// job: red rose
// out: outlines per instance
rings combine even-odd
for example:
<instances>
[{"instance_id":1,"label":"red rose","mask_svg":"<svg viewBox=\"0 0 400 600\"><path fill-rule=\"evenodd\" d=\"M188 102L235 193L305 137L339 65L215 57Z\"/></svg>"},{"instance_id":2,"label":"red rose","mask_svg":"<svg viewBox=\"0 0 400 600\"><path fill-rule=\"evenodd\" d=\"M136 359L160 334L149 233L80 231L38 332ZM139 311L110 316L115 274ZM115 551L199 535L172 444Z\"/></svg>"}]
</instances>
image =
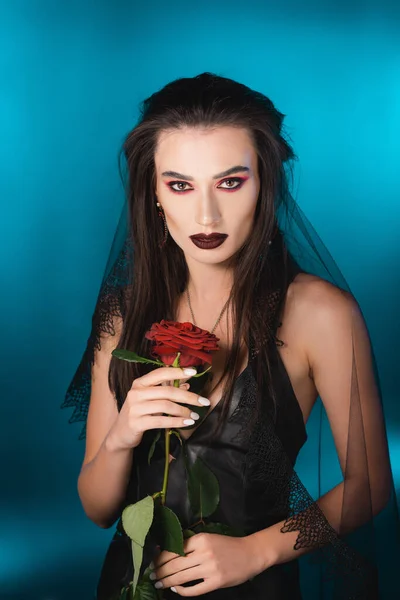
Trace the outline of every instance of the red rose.
<instances>
[{"instance_id":1,"label":"red rose","mask_svg":"<svg viewBox=\"0 0 400 600\"><path fill-rule=\"evenodd\" d=\"M219 349L217 342L220 340L213 334L200 328L189 322L183 323L163 320L159 323L154 323L149 331L146 332L145 338L155 342L151 352L154 358L159 357L162 362L167 365L172 365L179 351L181 353L179 361L181 367L196 366L206 363L211 364L211 353Z\"/></svg>"}]
</instances>

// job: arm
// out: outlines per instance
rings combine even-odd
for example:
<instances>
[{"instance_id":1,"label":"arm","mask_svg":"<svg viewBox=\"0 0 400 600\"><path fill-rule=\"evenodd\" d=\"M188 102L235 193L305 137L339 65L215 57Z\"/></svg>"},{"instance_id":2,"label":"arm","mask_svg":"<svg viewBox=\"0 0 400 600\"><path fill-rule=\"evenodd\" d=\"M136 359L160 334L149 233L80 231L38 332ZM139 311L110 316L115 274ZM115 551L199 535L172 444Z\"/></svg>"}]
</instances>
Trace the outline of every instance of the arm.
<instances>
[{"instance_id":1,"label":"arm","mask_svg":"<svg viewBox=\"0 0 400 600\"><path fill-rule=\"evenodd\" d=\"M344 480L316 501L334 531L340 534L347 534L380 512L387 503L390 492L391 472L383 417L378 389L374 376L370 344L367 330L359 308L354 298L322 280L306 285L296 305L305 350L317 390L325 407L334 439ZM283 521L245 538L250 550L261 561L260 571L270 566L294 559L315 548L311 547L295 549L299 534L298 530L281 532L285 522Z\"/></svg>"},{"instance_id":2,"label":"arm","mask_svg":"<svg viewBox=\"0 0 400 600\"><path fill-rule=\"evenodd\" d=\"M124 500L132 466L133 454L133 448L119 450L113 442L113 426L118 416L118 411L114 397L109 388L108 381L108 374L111 357L111 353L115 346L112 342L112 337L102 339L102 346L100 351L95 350L95 358L92 370L92 384L90 401L87 420L86 449L81 471L78 478L78 493L87 517L100 527L105 528L111 527L117 518Z\"/></svg>"}]
</instances>

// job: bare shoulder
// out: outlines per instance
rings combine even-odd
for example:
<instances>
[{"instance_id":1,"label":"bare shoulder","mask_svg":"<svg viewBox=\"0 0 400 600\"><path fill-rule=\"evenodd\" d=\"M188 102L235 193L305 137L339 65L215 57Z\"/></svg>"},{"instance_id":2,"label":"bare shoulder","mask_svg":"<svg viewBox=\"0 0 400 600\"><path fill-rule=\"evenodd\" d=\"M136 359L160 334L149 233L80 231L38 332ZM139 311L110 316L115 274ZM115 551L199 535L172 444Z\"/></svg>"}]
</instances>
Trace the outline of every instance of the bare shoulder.
<instances>
[{"instance_id":1,"label":"bare shoulder","mask_svg":"<svg viewBox=\"0 0 400 600\"><path fill-rule=\"evenodd\" d=\"M290 305L292 311L297 310L297 316L307 320L309 325L316 317L331 318L343 318L346 314L351 312L357 305L355 298L351 294L328 281L318 276L306 273L299 273L288 288L287 297L287 301Z\"/></svg>"},{"instance_id":2,"label":"bare shoulder","mask_svg":"<svg viewBox=\"0 0 400 600\"><path fill-rule=\"evenodd\" d=\"M286 317L297 340L303 347L304 351L317 337L321 339L321 335L328 335L339 330L348 331L355 312L358 312L358 305L353 295L324 279L307 273L299 273L288 288L285 311Z\"/></svg>"},{"instance_id":3,"label":"bare shoulder","mask_svg":"<svg viewBox=\"0 0 400 600\"><path fill-rule=\"evenodd\" d=\"M347 292L325 280L317 276L305 273L299 273L288 288L280 320L281 324L277 333L277 337L281 342L278 349L303 414L304 421L306 423L318 395L318 391L315 379L315 372L318 366L315 357L325 353L321 349L321 344L326 348L333 345L337 349L342 349L351 327L352 310L355 304L354 298Z\"/></svg>"}]
</instances>

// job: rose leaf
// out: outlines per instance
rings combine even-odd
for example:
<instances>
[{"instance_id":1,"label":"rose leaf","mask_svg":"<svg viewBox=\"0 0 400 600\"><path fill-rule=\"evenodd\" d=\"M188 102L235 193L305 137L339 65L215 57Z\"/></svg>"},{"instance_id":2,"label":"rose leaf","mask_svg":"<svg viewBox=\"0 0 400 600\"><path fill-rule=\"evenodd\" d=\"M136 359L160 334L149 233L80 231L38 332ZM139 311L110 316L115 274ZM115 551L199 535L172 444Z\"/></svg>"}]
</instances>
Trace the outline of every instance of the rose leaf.
<instances>
[{"instance_id":1,"label":"rose leaf","mask_svg":"<svg viewBox=\"0 0 400 600\"><path fill-rule=\"evenodd\" d=\"M134 352L123 349L117 349L112 351L112 356L130 362L134 362L148 364L155 364L159 366L165 366L162 361L157 361L147 358L140 356Z\"/></svg>"},{"instance_id":2,"label":"rose leaf","mask_svg":"<svg viewBox=\"0 0 400 600\"><path fill-rule=\"evenodd\" d=\"M203 371L192 376L190 377L193 378L197 378L202 376L209 371L212 367L212 365L211 364L208 368Z\"/></svg>"},{"instance_id":3,"label":"rose leaf","mask_svg":"<svg viewBox=\"0 0 400 600\"><path fill-rule=\"evenodd\" d=\"M154 502L152 496L147 496L135 504L127 506L122 513L122 524L125 531L132 541L132 551L134 571L134 577L133 582L132 593L134 595L143 558L143 548L146 536L152 524L154 515Z\"/></svg>"},{"instance_id":4,"label":"rose leaf","mask_svg":"<svg viewBox=\"0 0 400 600\"><path fill-rule=\"evenodd\" d=\"M134 596L133 595L133 600L158 600L158 594L151 580L145 579L143 578L141 582L137 585Z\"/></svg>"},{"instance_id":5,"label":"rose leaf","mask_svg":"<svg viewBox=\"0 0 400 600\"><path fill-rule=\"evenodd\" d=\"M156 535L162 549L184 556L185 554L183 546L183 536L181 524L176 514L170 509L164 505L157 503L155 510L155 523Z\"/></svg>"},{"instance_id":6,"label":"rose leaf","mask_svg":"<svg viewBox=\"0 0 400 600\"><path fill-rule=\"evenodd\" d=\"M158 431L153 440L149 450L148 457L148 463L150 466L151 459L154 453L156 444L160 438L161 434L161 430L158 430Z\"/></svg>"},{"instance_id":7,"label":"rose leaf","mask_svg":"<svg viewBox=\"0 0 400 600\"><path fill-rule=\"evenodd\" d=\"M196 532L190 529L185 529L183 532L184 539L187 539L197 534L196 533Z\"/></svg>"},{"instance_id":8,"label":"rose leaf","mask_svg":"<svg viewBox=\"0 0 400 600\"><path fill-rule=\"evenodd\" d=\"M187 474L188 494L192 510L195 517L202 519L212 514L217 508L219 501L219 486L217 478L204 462L198 457L191 467L186 459L185 463Z\"/></svg>"}]
</instances>

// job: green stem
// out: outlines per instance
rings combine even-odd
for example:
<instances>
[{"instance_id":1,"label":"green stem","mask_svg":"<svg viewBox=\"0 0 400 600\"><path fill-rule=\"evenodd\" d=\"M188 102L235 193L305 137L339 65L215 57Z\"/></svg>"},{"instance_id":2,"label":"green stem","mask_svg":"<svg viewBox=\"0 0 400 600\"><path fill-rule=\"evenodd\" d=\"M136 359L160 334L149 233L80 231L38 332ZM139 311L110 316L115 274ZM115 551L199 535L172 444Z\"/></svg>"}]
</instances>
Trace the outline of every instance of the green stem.
<instances>
[{"instance_id":1,"label":"green stem","mask_svg":"<svg viewBox=\"0 0 400 600\"><path fill-rule=\"evenodd\" d=\"M170 442L171 430L166 428L165 433L165 463L164 472L163 485L161 493L161 502L164 506L165 502L168 482L169 466L169 458Z\"/></svg>"},{"instance_id":2,"label":"green stem","mask_svg":"<svg viewBox=\"0 0 400 600\"><path fill-rule=\"evenodd\" d=\"M164 506L165 503L168 483L168 479L170 462L169 458L170 452L170 440L172 429L165 429L165 462L163 482L163 486L161 492L161 502ZM174 380L173 386L178 388L180 384L180 380ZM179 362L179 353L177 357L175 362Z\"/></svg>"},{"instance_id":3,"label":"green stem","mask_svg":"<svg viewBox=\"0 0 400 600\"><path fill-rule=\"evenodd\" d=\"M165 429L165 462L163 482L163 486L161 492L161 502L164 506L165 503L167 490L169 470L170 460L169 461L170 449L170 445L171 429ZM174 367L179 367L179 359L181 353L177 353L177 355L172 365ZM174 380L173 386L178 388L180 384L180 380Z\"/></svg>"},{"instance_id":4,"label":"green stem","mask_svg":"<svg viewBox=\"0 0 400 600\"><path fill-rule=\"evenodd\" d=\"M188 529L191 529L196 526L200 524L206 525L205 524L205 523L203 519L200 519L200 520L189 526Z\"/></svg>"}]
</instances>

